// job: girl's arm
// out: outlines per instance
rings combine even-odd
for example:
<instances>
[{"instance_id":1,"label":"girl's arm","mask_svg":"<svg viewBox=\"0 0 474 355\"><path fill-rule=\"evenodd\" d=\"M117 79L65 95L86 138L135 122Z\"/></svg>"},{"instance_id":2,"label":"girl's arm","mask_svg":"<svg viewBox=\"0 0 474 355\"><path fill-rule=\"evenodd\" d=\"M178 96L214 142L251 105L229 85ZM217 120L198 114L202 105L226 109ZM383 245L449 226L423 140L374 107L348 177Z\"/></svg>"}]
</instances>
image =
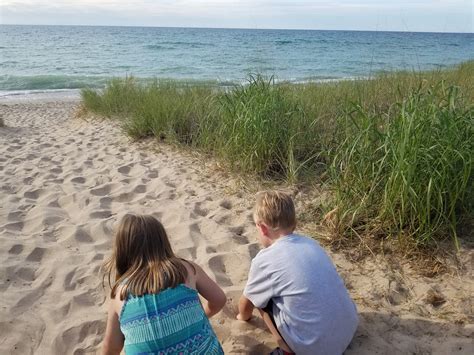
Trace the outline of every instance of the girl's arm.
<instances>
[{"instance_id":1,"label":"girl's arm","mask_svg":"<svg viewBox=\"0 0 474 355\"><path fill-rule=\"evenodd\" d=\"M103 342L102 351L102 355L113 355L120 354L123 347L124 342L124 338L122 333L120 329L120 325L119 320L116 303L116 300L113 299L109 301L109 306L107 323L105 337Z\"/></svg>"},{"instance_id":2,"label":"girl's arm","mask_svg":"<svg viewBox=\"0 0 474 355\"><path fill-rule=\"evenodd\" d=\"M195 264L193 264L196 269L196 287L200 295L201 295L208 301L203 307L207 316L207 317L211 317L220 311L224 306L226 302L226 296L222 289L208 276L202 268Z\"/></svg>"}]
</instances>

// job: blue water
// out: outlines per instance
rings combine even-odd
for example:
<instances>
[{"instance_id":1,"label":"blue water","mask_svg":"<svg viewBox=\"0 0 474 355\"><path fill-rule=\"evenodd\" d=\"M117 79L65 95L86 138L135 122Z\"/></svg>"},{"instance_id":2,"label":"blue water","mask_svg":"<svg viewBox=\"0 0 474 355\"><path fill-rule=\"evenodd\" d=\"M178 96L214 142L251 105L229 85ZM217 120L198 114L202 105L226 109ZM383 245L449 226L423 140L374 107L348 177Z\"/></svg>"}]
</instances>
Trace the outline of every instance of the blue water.
<instances>
[{"instance_id":1,"label":"blue water","mask_svg":"<svg viewBox=\"0 0 474 355\"><path fill-rule=\"evenodd\" d=\"M188 80L209 81L226 84L244 81L249 72L276 76L277 80L305 81L363 77L368 77L377 72L401 69L413 70L437 68L453 65L474 58L474 34L338 31L274 30L163 28L119 27L56 26L20 26L0 25L0 91L70 89L85 87L101 87L111 77L130 75L142 78L168 78Z\"/></svg>"}]
</instances>

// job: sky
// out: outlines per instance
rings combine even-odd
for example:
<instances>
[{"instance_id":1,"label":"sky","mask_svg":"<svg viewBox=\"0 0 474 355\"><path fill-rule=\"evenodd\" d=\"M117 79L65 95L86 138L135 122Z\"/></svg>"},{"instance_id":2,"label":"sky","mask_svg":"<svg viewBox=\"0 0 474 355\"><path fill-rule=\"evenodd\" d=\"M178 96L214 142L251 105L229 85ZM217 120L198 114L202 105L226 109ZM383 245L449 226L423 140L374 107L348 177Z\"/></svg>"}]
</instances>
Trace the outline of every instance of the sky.
<instances>
[{"instance_id":1,"label":"sky","mask_svg":"<svg viewBox=\"0 0 474 355\"><path fill-rule=\"evenodd\" d=\"M86 25L150 26L163 27L203 27L269 29L275 28L288 29L368 30L379 31L463 32L474 33L474 0L403 0L393 1L357 0L335 0L331 1L317 0L309 1L257 0L31 0L0 0L0 24Z\"/></svg>"}]
</instances>

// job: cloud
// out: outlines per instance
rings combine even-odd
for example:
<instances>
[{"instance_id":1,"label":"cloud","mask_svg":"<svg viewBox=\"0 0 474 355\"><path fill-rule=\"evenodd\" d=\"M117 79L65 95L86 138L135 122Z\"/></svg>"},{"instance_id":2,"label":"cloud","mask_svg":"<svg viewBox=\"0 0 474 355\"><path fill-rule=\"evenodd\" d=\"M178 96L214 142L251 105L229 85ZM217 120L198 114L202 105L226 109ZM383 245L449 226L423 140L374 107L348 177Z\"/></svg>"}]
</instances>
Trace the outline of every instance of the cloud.
<instances>
[{"instance_id":1,"label":"cloud","mask_svg":"<svg viewBox=\"0 0 474 355\"><path fill-rule=\"evenodd\" d=\"M327 1L323 0L293 1L271 0L170 0L133 0L129 1L117 0L5 0L0 3L0 8L9 8L13 7L20 8L33 7L39 9L43 7L61 8L96 7L104 8L125 9L133 8L138 9L158 9L167 8L180 9L184 12L190 8L206 7L219 8L239 7L252 8L264 7L268 9L273 9L281 7L298 9L305 8L357 8L390 9L402 7L407 8L463 8L465 9L471 6L471 0L421 0L415 1L403 0L382 2L379 0L367 0L361 1L343 0Z\"/></svg>"},{"instance_id":2,"label":"cloud","mask_svg":"<svg viewBox=\"0 0 474 355\"><path fill-rule=\"evenodd\" d=\"M100 0L0 0L0 23L41 24L131 25L162 26L231 27L358 29L442 31L454 31L473 32L473 0L405 0L391 1L369 0L315 0L311 1L299 0L291 1L283 0Z\"/></svg>"}]
</instances>

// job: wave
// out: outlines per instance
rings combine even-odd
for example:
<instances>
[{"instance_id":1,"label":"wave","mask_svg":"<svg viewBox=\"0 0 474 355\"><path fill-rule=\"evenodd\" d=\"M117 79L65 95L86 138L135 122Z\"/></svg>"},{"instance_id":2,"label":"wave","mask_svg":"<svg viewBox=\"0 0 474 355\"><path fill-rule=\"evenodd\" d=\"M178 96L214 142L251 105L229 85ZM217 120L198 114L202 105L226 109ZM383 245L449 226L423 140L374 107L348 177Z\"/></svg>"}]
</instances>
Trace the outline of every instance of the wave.
<instances>
[{"instance_id":1,"label":"wave","mask_svg":"<svg viewBox=\"0 0 474 355\"><path fill-rule=\"evenodd\" d=\"M101 89L105 87L109 82L115 78L121 79L125 77L107 76L80 76L58 75L19 76L9 75L0 75L0 96L8 95L9 96L18 94L22 95L26 93L41 93L53 91L77 91L84 88ZM203 79L163 77L133 77L137 82L145 84L156 81L165 83L171 81L179 84L197 86L203 85L208 86L224 87L236 84L240 82L229 78Z\"/></svg>"},{"instance_id":2,"label":"wave","mask_svg":"<svg viewBox=\"0 0 474 355\"><path fill-rule=\"evenodd\" d=\"M282 45L291 44L294 42L291 40L277 40L275 43L278 45Z\"/></svg>"},{"instance_id":3,"label":"wave","mask_svg":"<svg viewBox=\"0 0 474 355\"><path fill-rule=\"evenodd\" d=\"M166 49L170 49L170 47L168 47L161 45L145 45L145 48L148 49L153 50Z\"/></svg>"},{"instance_id":4,"label":"wave","mask_svg":"<svg viewBox=\"0 0 474 355\"><path fill-rule=\"evenodd\" d=\"M88 87L93 88L102 88L112 77L84 76L54 75L20 76L10 75L0 75L0 90L10 91L19 90L47 90L70 89L79 89Z\"/></svg>"},{"instance_id":5,"label":"wave","mask_svg":"<svg viewBox=\"0 0 474 355\"><path fill-rule=\"evenodd\" d=\"M76 100L80 99L80 89L61 89L57 90L28 90L8 91L4 91L0 90L0 102L16 101L21 100L19 101L44 100L64 101L67 100Z\"/></svg>"},{"instance_id":6,"label":"wave","mask_svg":"<svg viewBox=\"0 0 474 355\"><path fill-rule=\"evenodd\" d=\"M164 41L157 44L150 44L143 46L147 49L154 50L159 50L164 49L168 50L172 49L176 49L180 47L197 48L211 47L215 47L215 44L212 43L198 42L176 41Z\"/></svg>"}]
</instances>

